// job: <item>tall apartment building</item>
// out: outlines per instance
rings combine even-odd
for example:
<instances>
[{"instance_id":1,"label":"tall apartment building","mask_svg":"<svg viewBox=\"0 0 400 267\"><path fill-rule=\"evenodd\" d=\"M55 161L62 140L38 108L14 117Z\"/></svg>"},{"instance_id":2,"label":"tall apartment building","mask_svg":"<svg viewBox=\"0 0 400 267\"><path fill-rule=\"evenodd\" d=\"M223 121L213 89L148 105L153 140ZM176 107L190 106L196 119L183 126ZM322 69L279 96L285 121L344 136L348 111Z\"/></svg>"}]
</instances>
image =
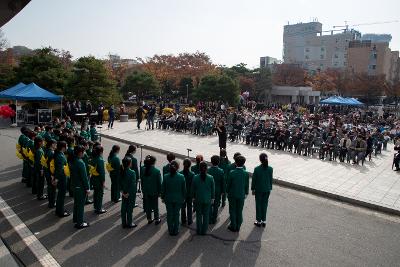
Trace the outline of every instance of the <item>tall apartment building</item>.
<instances>
[{"instance_id":1,"label":"tall apartment building","mask_svg":"<svg viewBox=\"0 0 400 267\"><path fill-rule=\"evenodd\" d=\"M367 40L361 41L359 40L350 42L348 52L348 70L354 73L367 73L370 75L385 75L386 79L391 81L398 78L399 72L399 51L391 51L388 42L372 42L371 40Z\"/></svg>"},{"instance_id":2,"label":"tall apartment building","mask_svg":"<svg viewBox=\"0 0 400 267\"><path fill-rule=\"evenodd\" d=\"M361 35L358 31L352 30L345 31L335 34L332 30L331 34L323 35L322 26L321 22L312 22L308 23L300 23L292 25L284 25L283 44L283 55L284 63L293 64L300 64L307 70L312 71L325 70L329 68L346 68L347 64L347 50L349 46L349 42L360 39Z\"/></svg>"},{"instance_id":3,"label":"tall apartment building","mask_svg":"<svg viewBox=\"0 0 400 267\"><path fill-rule=\"evenodd\" d=\"M322 24L316 21L308 23L300 23L292 25L285 25L283 36L283 59L285 64L298 64L310 72L321 71L328 69L335 69L348 70L355 73L367 72L371 75L385 75L387 80L391 80L400 79L400 60L398 51L391 51L389 44L392 38L391 34L362 34L354 29L348 30L347 28L339 33L329 32L332 34L323 35Z\"/></svg>"}]
</instances>

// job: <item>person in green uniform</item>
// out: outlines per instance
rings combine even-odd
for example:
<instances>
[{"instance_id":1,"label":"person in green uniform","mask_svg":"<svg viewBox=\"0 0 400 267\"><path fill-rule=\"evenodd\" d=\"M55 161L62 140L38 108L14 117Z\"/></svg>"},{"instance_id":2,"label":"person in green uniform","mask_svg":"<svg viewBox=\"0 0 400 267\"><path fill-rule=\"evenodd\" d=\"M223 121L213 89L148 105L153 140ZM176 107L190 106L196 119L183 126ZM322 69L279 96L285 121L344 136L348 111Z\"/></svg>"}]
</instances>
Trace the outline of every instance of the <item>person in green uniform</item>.
<instances>
[{"instance_id":1,"label":"person in green uniform","mask_svg":"<svg viewBox=\"0 0 400 267\"><path fill-rule=\"evenodd\" d=\"M226 150L225 149L221 149L220 152L220 162L218 166L220 168L224 171L224 172L225 188L226 186L227 177L228 171L228 166L232 164L231 163L227 156ZM226 194L223 194L222 197L222 207L225 207L226 203Z\"/></svg>"},{"instance_id":2,"label":"person in green uniform","mask_svg":"<svg viewBox=\"0 0 400 267\"><path fill-rule=\"evenodd\" d=\"M72 163L72 162L74 158L74 153L75 141L74 137L70 136L69 135L66 139L67 144L66 157L69 164ZM67 177L67 188L70 197L73 197L73 190L74 192L72 185L70 178L71 177Z\"/></svg>"},{"instance_id":3,"label":"person in green uniform","mask_svg":"<svg viewBox=\"0 0 400 267\"><path fill-rule=\"evenodd\" d=\"M54 139L53 127L50 125L46 125L45 128L45 132L44 132L42 137L46 142L50 140Z\"/></svg>"},{"instance_id":4,"label":"person in green uniform","mask_svg":"<svg viewBox=\"0 0 400 267\"><path fill-rule=\"evenodd\" d=\"M163 177L164 179L165 175L169 173L170 171L170 164L174 159L175 161L175 155L173 153L169 153L168 152L167 157L168 164L164 165L162 171Z\"/></svg>"},{"instance_id":5,"label":"person in green uniform","mask_svg":"<svg viewBox=\"0 0 400 267\"><path fill-rule=\"evenodd\" d=\"M105 169L104 165L105 165L103 158L103 147L100 145L98 145L93 148L92 155L91 166L95 167L96 174L91 175L91 179L93 188L93 198L94 210L96 214L102 214L108 212L102 207L105 184Z\"/></svg>"},{"instance_id":6,"label":"person in green uniform","mask_svg":"<svg viewBox=\"0 0 400 267\"><path fill-rule=\"evenodd\" d=\"M34 141L34 174L36 178L35 179L37 194L37 198L38 200L42 200L47 199L47 195L44 194L44 183L45 179L44 174L44 169L42 164L41 163L42 157L44 157L44 152L42 148L43 143L43 139L40 137L36 137Z\"/></svg>"},{"instance_id":7,"label":"person in green uniform","mask_svg":"<svg viewBox=\"0 0 400 267\"><path fill-rule=\"evenodd\" d=\"M91 137L89 129L87 129L87 127L86 123L83 123L81 129L80 136L81 136L86 140L90 140L91 138Z\"/></svg>"},{"instance_id":8,"label":"person in green uniform","mask_svg":"<svg viewBox=\"0 0 400 267\"><path fill-rule=\"evenodd\" d=\"M114 203L118 203L121 199L120 193L121 187L121 175L121 163L119 158L118 155L120 151L120 147L117 145L113 145L112 149L109 154L108 159L108 163L111 165L112 169L110 172L111 184L111 199ZM123 179L125 177L122 177L122 181Z\"/></svg>"},{"instance_id":9,"label":"person in green uniform","mask_svg":"<svg viewBox=\"0 0 400 267\"><path fill-rule=\"evenodd\" d=\"M89 152L90 145L89 147L89 141L88 141L84 139L80 141L80 145L84 147L85 151L84 151L82 159L85 164L87 176L88 176L89 185L89 189L91 187L90 184L91 177L90 176L89 167L90 161L90 157L88 153L92 153L91 152ZM87 195L85 200L85 204L88 205L93 204L93 201L89 199L89 195Z\"/></svg>"},{"instance_id":10,"label":"person in green uniform","mask_svg":"<svg viewBox=\"0 0 400 267\"><path fill-rule=\"evenodd\" d=\"M179 163L174 160L170 162L170 171L164 177L162 184L161 197L166 206L167 214L167 222L169 234L172 236L178 235L179 231L179 213L186 196L186 185L184 176L178 172L179 168Z\"/></svg>"},{"instance_id":11,"label":"person in green uniform","mask_svg":"<svg viewBox=\"0 0 400 267\"><path fill-rule=\"evenodd\" d=\"M207 163L203 161L199 164L200 173L193 178L192 191L193 199L196 211L196 231L198 235L205 235L208 229L210 214L210 207L214 200L215 194L215 186L213 177L207 173Z\"/></svg>"},{"instance_id":12,"label":"person in green uniform","mask_svg":"<svg viewBox=\"0 0 400 267\"><path fill-rule=\"evenodd\" d=\"M185 201L182 206L181 211L181 221L183 225L187 222L190 226L193 222L192 213L193 209L192 192L191 193L192 182L195 175L190 169L191 164L191 160L189 158L185 158L183 162L183 169L180 173L185 176L186 188L187 192L186 194Z\"/></svg>"},{"instance_id":13,"label":"person in green uniform","mask_svg":"<svg viewBox=\"0 0 400 267\"><path fill-rule=\"evenodd\" d=\"M123 166L122 175L123 176L122 183L122 197L123 195L121 206L121 212L122 228L133 228L137 226L136 224L132 222L133 213L133 209L135 204L135 200L137 187L136 182L136 173L131 169L132 159L129 157L125 157L122 161Z\"/></svg>"},{"instance_id":14,"label":"person in green uniform","mask_svg":"<svg viewBox=\"0 0 400 267\"><path fill-rule=\"evenodd\" d=\"M240 155L235 158L235 162L236 168L229 172L227 182L227 189L229 204L230 225L228 227L229 230L233 232L239 232L243 219L242 210L243 212L244 201L248 194L249 188L249 175L247 171L245 171L243 167L246 160L244 156Z\"/></svg>"},{"instance_id":15,"label":"person in green uniform","mask_svg":"<svg viewBox=\"0 0 400 267\"><path fill-rule=\"evenodd\" d=\"M200 162L204 161L203 160L203 156L201 155L197 155L195 159L196 163L196 165L194 165L191 167L191 171L196 175L200 173L200 169L199 166Z\"/></svg>"},{"instance_id":16,"label":"person in green uniform","mask_svg":"<svg viewBox=\"0 0 400 267\"><path fill-rule=\"evenodd\" d=\"M218 167L220 162L220 158L217 154L211 157L212 168L211 166L208 170L208 174L212 176L215 186L215 196L213 204L211 205L210 212L210 222L211 224L215 224L217 220L219 205L220 207L222 195L226 194L225 193L225 180L224 171L220 168Z\"/></svg>"},{"instance_id":17,"label":"person in green uniform","mask_svg":"<svg viewBox=\"0 0 400 267\"><path fill-rule=\"evenodd\" d=\"M56 206L56 215L60 217L66 217L70 215L70 212L65 209L64 205L65 201L65 197L67 190L67 181L68 177L65 174L64 170L64 166L67 165L67 159L65 155L67 148L67 143L64 141L59 141L57 144L57 148L54 155L54 177L58 192L57 191Z\"/></svg>"},{"instance_id":18,"label":"person in green uniform","mask_svg":"<svg viewBox=\"0 0 400 267\"><path fill-rule=\"evenodd\" d=\"M150 224L155 220L155 224L158 225L161 221L159 215L159 205L158 200L161 194L161 186L162 182L161 173L155 166L156 158L150 155L147 155L144 161L144 165L141 170L141 181L143 196L143 201L146 203L145 210L147 216L148 224ZM154 213L154 220L152 218L152 210Z\"/></svg>"},{"instance_id":19,"label":"person in green uniform","mask_svg":"<svg viewBox=\"0 0 400 267\"><path fill-rule=\"evenodd\" d=\"M29 165L28 167L29 169L29 177L28 181L26 185L28 187L32 187L32 194L36 195L37 194L37 190L36 179L34 168L34 160L33 162L30 158L26 158L28 159L27 161ZM36 136L36 134L35 132L30 130L28 133L28 138L26 142L25 148L32 153L33 153L34 149L34 140Z\"/></svg>"},{"instance_id":20,"label":"person in green uniform","mask_svg":"<svg viewBox=\"0 0 400 267\"><path fill-rule=\"evenodd\" d=\"M20 182L26 183L28 182L29 176L29 164L28 160L24 154L23 152L23 148L26 148L26 144L28 139L30 139L27 136L29 130L27 127L23 126L20 130L21 131L21 135L19 136L17 144L18 144L17 149L23 157L23 162L22 177L22 181Z\"/></svg>"},{"instance_id":21,"label":"person in green uniform","mask_svg":"<svg viewBox=\"0 0 400 267\"><path fill-rule=\"evenodd\" d=\"M125 155L125 157L130 157L132 161L132 164L131 169L136 172L135 173L138 180L140 179L140 175L139 171L138 162L135 156L134 155L136 152L136 146L134 145L129 145L128 149ZM143 198L143 205L145 208L145 201ZM135 207L137 206L136 202L136 198L135 201ZM138 185L140 181L137 181L137 183Z\"/></svg>"},{"instance_id":22,"label":"person in green uniform","mask_svg":"<svg viewBox=\"0 0 400 267\"><path fill-rule=\"evenodd\" d=\"M84 147L79 145L74 150L74 158L70 166L71 182L74 189L74 193L73 194L74 198L73 213L73 221L75 224L75 228L81 229L89 226L89 224L84 221L84 209L86 196L90 193L89 183L85 164L82 159L84 155L85 149Z\"/></svg>"},{"instance_id":23,"label":"person in green uniform","mask_svg":"<svg viewBox=\"0 0 400 267\"><path fill-rule=\"evenodd\" d=\"M46 147L44 152L44 156L46 160L44 168L44 174L47 184L48 208L54 208L56 203L55 204L56 196L56 187L54 183L53 175L50 170L50 162L53 160L54 156L54 151L56 147L56 143L54 139L51 139L46 142Z\"/></svg>"},{"instance_id":24,"label":"person in green uniform","mask_svg":"<svg viewBox=\"0 0 400 267\"><path fill-rule=\"evenodd\" d=\"M270 193L272 189L273 173L273 168L268 165L268 157L266 153L261 153L259 157L261 164L255 168L253 173L251 187L252 193L255 197L256 209L256 220L254 224L259 227L261 226L266 227L266 217Z\"/></svg>"},{"instance_id":25,"label":"person in green uniform","mask_svg":"<svg viewBox=\"0 0 400 267\"><path fill-rule=\"evenodd\" d=\"M96 127L96 123L94 122L92 122L90 128L90 133L91 141L94 142L98 141L99 139L99 134L97 132Z\"/></svg>"}]
</instances>

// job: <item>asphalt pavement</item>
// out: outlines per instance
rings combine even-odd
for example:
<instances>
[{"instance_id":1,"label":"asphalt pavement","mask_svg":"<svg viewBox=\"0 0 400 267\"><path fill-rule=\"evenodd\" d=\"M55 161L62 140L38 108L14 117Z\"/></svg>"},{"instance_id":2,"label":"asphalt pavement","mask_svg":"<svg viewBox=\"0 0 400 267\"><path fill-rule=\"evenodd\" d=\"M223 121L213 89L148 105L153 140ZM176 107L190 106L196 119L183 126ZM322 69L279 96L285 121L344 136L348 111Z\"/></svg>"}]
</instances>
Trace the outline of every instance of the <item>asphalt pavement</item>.
<instances>
[{"instance_id":1,"label":"asphalt pavement","mask_svg":"<svg viewBox=\"0 0 400 267\"><path fill-rule=\"evenodd\" d=\"M210 226L210 233L206 236L197 236L193 229L182 227L178 237L170 237L166 229L165 208L160 200L162 223L158 226L148 224L140 206L134 209L134 220L139 226L132 230L122 229L119 214L121 204L111 204L110 199L110 178L106 177L106 189L104 200L107 213L99 216L94 214L92 206L85 206L85 218L92 224L89 228L77 231L73 226L72 217L60 219L54 215L54 210L49 210L45 201L38 201L21 182L21 161L15 157L15 143L19 134L16 129L1 129L0 134L0 195L58 262L63 266L225 266L395 266L399 266L400 258L400 217L387 215L286 188L274 186L268 211L266 229L254 227L253 223L255 215L254 200L251 195L246 199L244 211L244 222L240 233L230 233L226 228L229 222L228 207L221 209L219 220L216 225ZM24 265L31 266L39 265L37 260L0 212L0 232L3 240ZM158 159L156 164L159 168L166 163L165 155L143 149L143 155L152 154ZM106 156L115 142L102 138ZM72 209L73 200L67 196L67 208ZM122 154L126 151L128 145L120 144ZM140 149L136 154L140 160ZM141 205L140 196L137 202Z\"/></svg>"}]
</instances>

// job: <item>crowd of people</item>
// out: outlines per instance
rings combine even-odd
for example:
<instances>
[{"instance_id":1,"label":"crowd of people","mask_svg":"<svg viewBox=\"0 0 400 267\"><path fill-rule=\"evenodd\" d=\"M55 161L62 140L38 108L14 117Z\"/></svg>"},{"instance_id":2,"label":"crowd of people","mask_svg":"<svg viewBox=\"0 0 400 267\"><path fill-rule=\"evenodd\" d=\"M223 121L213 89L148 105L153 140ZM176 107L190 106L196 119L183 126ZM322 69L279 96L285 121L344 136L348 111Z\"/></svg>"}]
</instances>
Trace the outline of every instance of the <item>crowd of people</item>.
<instances>
[{"instance_id":1,"label":"crowd of people","mask_svg":"<svg viewBox=\"0 0 400 267\"><path fill-rule=\"evenodd\" d=\"M346 162L356 164L363 163L366 159L371 160L373 155L377 156L382 150L386 150L388 142L392 141L400 146L400 122L393 114L386 112L381 116L376 112L370 110L328 107L321 107L317 109L313 106L301 107L297 105L279 106L271 106L258 111L254 105L247 108L236 110L231 110L216 106L206 107L201 109L194 113L180 112L173 112L161 115L158 120L158 129L169 130L203 136L217 134L220 140L219 144L220 148L226 148L226 142L241 142L252 146L285 151L311 157L315 156L323 160ZM399 155L395 159L396 170L399 170Z\"/></svg>"},{"instance_id":2,"label":"crowd of people","mask_svg":"<svg viewBox=\"0 0 400 267\"><path fill-rule=\"evenodd\" d=\"M90 226L84 219L85 205L93 204L95 214L102 214L108 211L103 208L103 198L107 171L111 181L111 202L116 203L121 202L121 223L123 228L133 228L137 226L133 220L133 210L136 205L137 194L141 193L143 198L143 210L147 215L148 224L160 225L159 199L166 205L168 230L170 235L177 235L181 224L192 225L194 211L196 215L196 234L203 235L207 233L209 225L217 222L219 208L224 206L228 198L230 221L229 230L236 233L240 230L243 220L242 213L245 199L251 190L256 202L256 220L254 224L259 227L265 227L269 195L272 189L273 169L268 163L268 156L264 153L260 154L260 165L254 169L251 185L245 165L246 158L239 153L235 153L232 164L228 158L225 149L221 149L220 154L211 157L212 166L208 166L201 155L196 156L195 164L188 158L183 161L183 169L172 153L167 154L168 163L160 170L155 166L156 158L150 154L146 156L142 165L135 156L136 146L130 145L124 155L118 145L114 145L106 158L96 128L96 122L90 123L90 130L86 120L78 131L76 124L68 116L63 120L55 119L52 125L39 125L32 130L26 127L21 127L21 134L16 145L17 155L23 162L22 181L37 197L39 201L47 200L49 209L55 208L55 214L59 217L68 217L71 213L65 207L66 194L73 198L73 222L78 230Z\"/></svg>"}]
</instances>

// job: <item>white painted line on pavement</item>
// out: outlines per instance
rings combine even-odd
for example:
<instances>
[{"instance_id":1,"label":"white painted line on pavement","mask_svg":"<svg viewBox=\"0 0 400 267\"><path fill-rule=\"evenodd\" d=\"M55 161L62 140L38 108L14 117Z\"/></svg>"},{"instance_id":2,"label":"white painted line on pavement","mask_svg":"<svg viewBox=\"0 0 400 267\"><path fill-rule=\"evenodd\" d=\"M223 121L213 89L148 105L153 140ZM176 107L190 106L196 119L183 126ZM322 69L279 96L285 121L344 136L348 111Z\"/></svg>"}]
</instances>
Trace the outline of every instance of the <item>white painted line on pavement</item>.
<instances>
[{"instance_id":1,"label":"white painted line on pavement","mask_svg":"<svg viewBox=\"0 0 400 267\"><path fill-rule=\"evenodd\" d=\"M3 199L4 198L0 197L0 211L4 216L19 235L23 241L36 257L42 266L50 266L48 267L60 266L56 260L52 256L49 252L40 242L33 234L28 228L14 212Z\"/></svg>"}]
</instances>

